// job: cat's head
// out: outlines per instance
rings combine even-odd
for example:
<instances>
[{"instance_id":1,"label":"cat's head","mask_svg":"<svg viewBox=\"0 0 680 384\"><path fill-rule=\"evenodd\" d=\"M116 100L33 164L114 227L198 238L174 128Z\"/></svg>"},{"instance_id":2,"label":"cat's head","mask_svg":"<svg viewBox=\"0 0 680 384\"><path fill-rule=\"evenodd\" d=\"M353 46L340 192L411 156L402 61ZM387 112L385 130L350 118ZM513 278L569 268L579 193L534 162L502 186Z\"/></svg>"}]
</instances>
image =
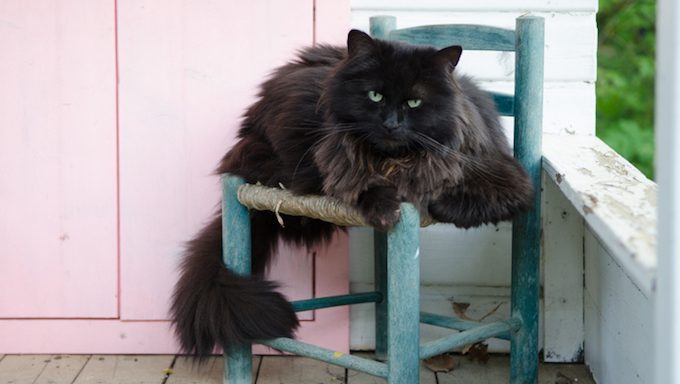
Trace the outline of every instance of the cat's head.
<instances>
[{"instance_id":1,"label":"cat's head","mask_svg":"<svg viewBox=\"0 0 680 384\"><path fill-rule=\"evenodd\" d=\"M457 64L462 52L461 46L453 46L438 50L434 48L410 45L374 39L365 33L357 30L353 30L348 33L347 56L330 80L325 98L328 112L337 129L368 144L370 148L388 155L398 155L422 148L432 150L441 145L451 148L457 148L460 139L455 134L456 99L459 94L452 72Z\"/></svg>"}]
</instances>

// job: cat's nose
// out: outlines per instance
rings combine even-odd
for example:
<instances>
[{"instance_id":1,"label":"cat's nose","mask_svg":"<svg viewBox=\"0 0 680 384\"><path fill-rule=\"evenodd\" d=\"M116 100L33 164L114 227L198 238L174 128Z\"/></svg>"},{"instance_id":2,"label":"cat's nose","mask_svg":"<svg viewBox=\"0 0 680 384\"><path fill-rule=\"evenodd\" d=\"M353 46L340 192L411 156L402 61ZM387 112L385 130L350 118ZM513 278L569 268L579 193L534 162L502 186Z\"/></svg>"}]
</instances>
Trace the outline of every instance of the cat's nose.
<instances>
[{"instance_id":1,"label":"cat's nose","mask_svg":"<svg viewBox=\"0 0 680 384\"><path fill-rule=\"evenodd\" d=\"M395 131L399 129L401 124L400 123L398 115L395 113L391 113L384 119L383 123L383 127L388 131Z\"/></svg>"},{"instance_id":2,"label":"cat's nose","mask_svg":"<svg viewBox=\"0 0 680 384\"><path fill-rule=\"evenodd\" d=\"M397 122L385 122L384 121L383 126L388 132L396 131L400 128L400 124Z\"/></svg>"}]
</instances>

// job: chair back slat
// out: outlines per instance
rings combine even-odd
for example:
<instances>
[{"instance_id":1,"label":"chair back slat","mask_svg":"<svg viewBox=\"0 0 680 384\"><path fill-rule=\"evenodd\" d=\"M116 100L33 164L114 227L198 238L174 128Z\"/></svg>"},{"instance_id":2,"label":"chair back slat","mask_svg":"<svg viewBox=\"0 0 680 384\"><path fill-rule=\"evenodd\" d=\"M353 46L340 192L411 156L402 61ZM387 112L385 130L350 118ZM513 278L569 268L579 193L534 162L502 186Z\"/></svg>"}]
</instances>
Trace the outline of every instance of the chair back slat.
<instances>
[{"instance_id":1,"label":"chair back slat","mask_svg":"<svg viewBox=\"0 0 680 384\"><path fill-rule=\"evenodd\" d=\"M502 116L514 116L514 103L515 99L513 95L510 95L493 92L487 92L492 98L495 102L498 113Z\"/></svg>"},{"instance_id":2,"label":"chair back slat","mask_svg":"<svg viewBox=\"0 0 680 384\"><path fill-rule=\"evenodd\" d=\"M453 45L460 45L465 50L508 51L515 51L515 31L494 27L478 25L458 25L432 25L407 28L390 31L388 35L389 39L396 40L418 45L429 45L438 48L442 48Z\"/></svg>"}]
</instances>

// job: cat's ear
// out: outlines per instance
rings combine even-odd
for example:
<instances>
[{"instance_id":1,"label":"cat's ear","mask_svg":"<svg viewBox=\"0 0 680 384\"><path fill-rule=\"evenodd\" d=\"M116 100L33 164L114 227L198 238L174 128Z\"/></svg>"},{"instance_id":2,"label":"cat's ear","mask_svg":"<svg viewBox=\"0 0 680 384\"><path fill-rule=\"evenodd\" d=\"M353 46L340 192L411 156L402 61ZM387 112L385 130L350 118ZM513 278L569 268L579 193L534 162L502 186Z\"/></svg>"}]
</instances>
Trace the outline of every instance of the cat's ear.
<instances>
[{"instance_id":1,"label":"cat's ear","mask_svg":"<svg viewBox=\"0 0 680 384\"><path fill-rule=\"evenodd\" d=\"M436 54L436 60L442 64L451 66L451 70L457 66L463 50L461 46L450 46L439 50Z\"/></svg>"},{"instance_id":2,"label":"cat's ear","mask_svg":"<svg viewBox=\"0 0 680 384\"><path fill-rule=\"evenodd\" d=\"M370 53L374 51L375 45L374 41L369 35L362 31L353 29L348 33L347 41L347 45L348 53L350 57L354 56L360 53Z\"/></svg>"}]
</instances>

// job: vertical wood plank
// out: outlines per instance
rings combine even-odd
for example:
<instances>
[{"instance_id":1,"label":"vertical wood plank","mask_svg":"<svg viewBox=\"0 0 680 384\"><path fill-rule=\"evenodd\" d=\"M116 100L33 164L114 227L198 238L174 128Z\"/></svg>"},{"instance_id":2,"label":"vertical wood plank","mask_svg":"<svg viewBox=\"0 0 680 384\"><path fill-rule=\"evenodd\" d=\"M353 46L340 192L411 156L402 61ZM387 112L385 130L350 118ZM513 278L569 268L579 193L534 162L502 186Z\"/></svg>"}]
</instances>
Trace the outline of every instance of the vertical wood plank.
<instances>
[{"instance_id":1,"label":"vertical wood plank","mask_svg":"<svg viewBox=\"0 0 680 384\"><path fill-rule=\"evenodd\" d=\"M0 272L0 317L115 317L117 313L117 264L116 131L114 6L111 1L68 0L64 1L33 1L3 2L1 6L0 43L3 53L0 62L0 199L0 254L4 255Z\"/></svg>"},{"instance_id":2,"label":"vertical wood plank","mask_svg":"<svg viewBox=\"0 0 680 384\"><path fill-rule=\"evenodd\" d=\"M258 85L274 67L290 59L296 49L313 42L313 0L240 2L172 1L129 0L118 3L119 21L121 196L121 314L124 319L166 319L169 299L176 276L176 270L183 243L190 239L214 210L219 200L218 178L212 175L215 165L231 145L243 111L252 101Z\"/></svg>"},{"instance_id":3,"label":"vertical wood plank","mask_svg":"<svg viewBox=\"0 0 680 384\"><path fill-rule=\"evenodd\" d=\"M314 0L315 10L314 18L315 20L314 29L315 44L323 43L327 44L346 45L346 37L350 27L350 0Z\"/></svg>"},{"instance_id":4,"label":"vertical wood plank","mask_svg":"<svg viewBox=\"0 0 680 384\"><path fill-rule=\"evenodd\" d=\"M677 150L680 143L680 72L680 27L677 22L680 17L680 5L677 1L667 0L659 0L657 8L658 21L656 46L657 60L655 119L657 151L656 156L656 165L658 185L659 208L657 225L658 229L658 264L657 289L655 299L655 355L654 380L655 384L680 382L680 262L678 258L680 251L680 155Z\"/></svg>"},{"instance_id":5,"label":"vertical wood plank","mask_svg":"<svg viewBox=\"0 0 680 384\"><path fill-rule=\"evenodd\" d=\"M543 177L544 199L542 210L543 214L544 298L544 362L582 362L584 347L583 305L584 267L584 221L572 205L562 194L550 177Z\"/></svg>"}]
</instances>

